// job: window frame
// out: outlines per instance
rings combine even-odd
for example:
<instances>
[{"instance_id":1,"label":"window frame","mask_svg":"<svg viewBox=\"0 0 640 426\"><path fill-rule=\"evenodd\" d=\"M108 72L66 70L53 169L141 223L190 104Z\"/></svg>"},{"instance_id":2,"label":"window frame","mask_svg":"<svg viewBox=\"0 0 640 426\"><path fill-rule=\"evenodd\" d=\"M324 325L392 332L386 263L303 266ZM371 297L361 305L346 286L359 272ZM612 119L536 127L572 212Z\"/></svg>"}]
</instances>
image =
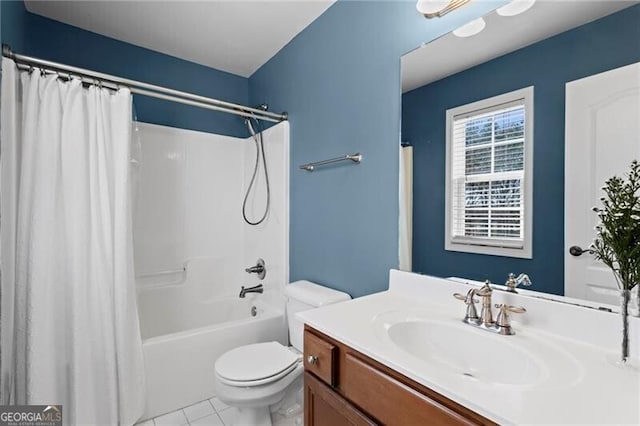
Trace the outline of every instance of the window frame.
<instances>
[{"instance_id":1,"label":"window frame","mask_svg":"<svg viewBox=\"0 0 640 426\"><path fill-rule=\"evenodd\" d=\"M446 110L446 173L445 196L445 250L450 251L530 259L532 258L533 218L533 162L534 132L534 86L524 88ZM522 100L525 109L524 156L524 169L522 201L524 205L523 219L523 238L522 243L497 240L481 237L453 237L453 193L452 176L453 146L454 142L453 137L454 118L463 115L471 115L475 112L479 113L483 110L494 108Z\"/></svg>"}]
</instances>

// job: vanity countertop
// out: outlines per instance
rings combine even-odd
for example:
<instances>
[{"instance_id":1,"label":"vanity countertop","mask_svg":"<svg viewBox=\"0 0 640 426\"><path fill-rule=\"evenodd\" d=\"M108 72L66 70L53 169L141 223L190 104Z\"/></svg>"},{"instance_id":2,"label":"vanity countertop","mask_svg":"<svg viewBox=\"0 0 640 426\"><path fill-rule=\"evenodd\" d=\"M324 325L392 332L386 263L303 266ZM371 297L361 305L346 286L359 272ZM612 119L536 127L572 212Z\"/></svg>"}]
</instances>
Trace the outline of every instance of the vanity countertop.
<instances>
[{"instance_id":1,"label":"vanity countertop","mask_svg":"<svg viewBox=\"0 0 640 426\"><path fill-rule=\"evenodd\" d=\"M632 352L634 368L616 366L615 362L619 347L619 339L601 336L620 335L619 315L533 298L494 291L494 303L522 304L529 310L520 318L511 318L516 336L502 336L462 324L465 306L451 297L452 292L464 293L471 287L467 284L431 277L391 270L390 287L387 291L297 314L306 324L447 397L500 424L640 424L640 373L638 369L638 320L632 317ZM405 351L391 342L388 335L389 319L401 315L407 320L423 320L452 327L468 327L475 342L482 342L484 355L494 356L493 349L504 343L525 353L535 353L541 362L535 375L542 377L534 383L491 383L442 367L449 361L445 359L429 362ZM520 378L527 366L524 361L509 359L505 364ZM495 349L495 357L500 357L501 351ZM453 344L464 348L464 341ZM511 372L500 371L503 378ZM607 346L618 340L618 345ZM478 350L469 346L468 351Z\"/></svg>"}]
</instances>

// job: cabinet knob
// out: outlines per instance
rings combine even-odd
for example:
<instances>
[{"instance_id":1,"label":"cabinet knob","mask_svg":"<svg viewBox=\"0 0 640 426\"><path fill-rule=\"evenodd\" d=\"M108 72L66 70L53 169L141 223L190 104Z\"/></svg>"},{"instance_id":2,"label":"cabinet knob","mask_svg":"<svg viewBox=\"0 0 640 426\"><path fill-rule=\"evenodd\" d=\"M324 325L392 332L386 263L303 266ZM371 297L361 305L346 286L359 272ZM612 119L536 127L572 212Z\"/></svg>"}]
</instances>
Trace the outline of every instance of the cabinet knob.
<instances>
[{"instance_id":1,"label":"cabinet knob","mask_svg":"<svg viewBox=\"0 0 640 426\"><path fill-rule=\"evenodd\" d=\"M307 358L308 363L311 364L316 364L318 360L317 356L311 355L310 354Z\"/></svg>"}]
</instances>

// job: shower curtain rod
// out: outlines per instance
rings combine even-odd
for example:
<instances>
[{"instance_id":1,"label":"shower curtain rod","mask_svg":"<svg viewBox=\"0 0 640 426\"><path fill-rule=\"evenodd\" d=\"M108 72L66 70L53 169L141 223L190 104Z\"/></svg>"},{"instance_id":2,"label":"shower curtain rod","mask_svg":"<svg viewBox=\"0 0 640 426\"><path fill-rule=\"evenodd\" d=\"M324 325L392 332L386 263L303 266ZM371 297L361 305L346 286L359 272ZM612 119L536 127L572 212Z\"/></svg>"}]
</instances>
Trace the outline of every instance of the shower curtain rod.
<instances>
[{"instance_id":1,"label":"shower curtain rod","mask_svg":"<svg viewBox=\"0 0 640 426\"><path fill-rule=\"evenodd\" d=\"M68 77L77 76L99 81L102 86L116 90L124 86L130 89L132 93L217 111L225 112L248 118L253 118L273 122L279 122L287 120L287 113L274 113L259 109L223 101L173 89L133 80L72 66L15 53L11 49L9 45L3 43L2 50L2 55L13 60L23 69L33 67L42 69L51 72L67 74Z\"/></svg>"}]
</instances>

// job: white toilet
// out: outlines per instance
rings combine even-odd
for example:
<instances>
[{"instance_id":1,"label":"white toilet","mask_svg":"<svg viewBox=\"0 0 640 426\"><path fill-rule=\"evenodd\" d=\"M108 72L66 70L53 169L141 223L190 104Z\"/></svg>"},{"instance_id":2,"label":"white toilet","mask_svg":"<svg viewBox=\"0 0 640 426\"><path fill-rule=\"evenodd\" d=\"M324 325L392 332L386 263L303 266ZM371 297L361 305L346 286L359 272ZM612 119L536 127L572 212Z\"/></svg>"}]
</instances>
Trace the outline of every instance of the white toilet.
<instances>
[{"instance_id":1,"label":"white toilet","mask_svg":"<svg viewBox=\"0 0 640 426\"><path fill-rule=\"evenodd\" d=\"M270 407L282 401L286 394L295 395L301 393L303 365L302 361L303 341L303 323L294 318L297 312L315 308L351 299L348 294L305 281L298 281L285 286L285 295L287 296L286 309L291 347L287 347L277 342L258 343L239 347L225 353L215 362L215 387L218 398L229 406L237 407L238 411L234 424L240 426L271 426Z\"/></svg>"}]
</instances>

